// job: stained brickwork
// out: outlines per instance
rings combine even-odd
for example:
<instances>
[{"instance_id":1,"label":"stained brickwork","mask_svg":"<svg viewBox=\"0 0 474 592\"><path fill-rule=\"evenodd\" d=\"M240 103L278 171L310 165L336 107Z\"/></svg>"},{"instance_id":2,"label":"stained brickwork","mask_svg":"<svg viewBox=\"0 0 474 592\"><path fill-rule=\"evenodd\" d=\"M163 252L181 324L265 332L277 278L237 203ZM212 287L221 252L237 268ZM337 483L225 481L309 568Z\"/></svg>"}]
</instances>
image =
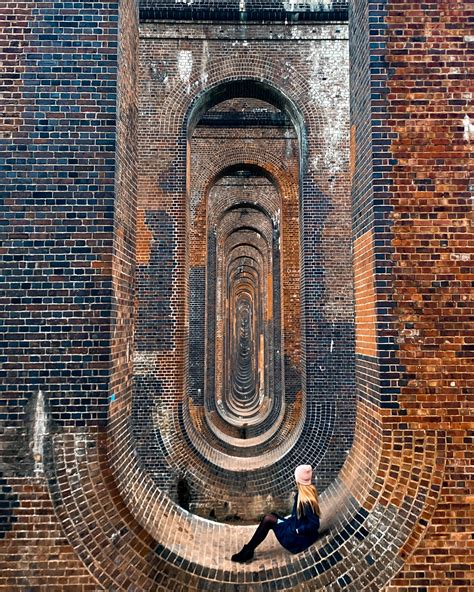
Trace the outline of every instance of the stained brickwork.
<instances>
[{"instance_id":1,"label":"stained brickwork","mask_svg":"<svg viewBox=\"0 0 474 592\"><path fill-rule=\"evenodd\" d=\"M130 327L130 305L120 294L128 289L130 272L119 260L132 260L130 228L123 203L133 199L133 117L133 100L137 90L128 66L122 63L121 76L117 79L119 38L123 56L130 56L137 45L137 6L130 2L85 2L71 4L67 2L8 2L0 3L2 58L2 120L0 192L2 199L2 310L5 321L2 344L1 416L3 492L2 523L2 590L18 590L51 588L97 590L97 584L66 539L54 512L43 476L45 431L95 429L106 424L110 393L123 387L127 381L121 323ZM119 368L116 386L111 383L111 357ZM43 393L48 418L46 427L38 390ZM112 332L111 321L120 318Z\"/></svg>"},{"instance_id":2,"label":"stained brickwork","mask_svg":"<svg viewBox=\"0 0 474 592\"><path fill-rule=\"evenodd\" d=\"M148 230L146 238L168 229L166 238L155 240L137 276L135 435L142 443L140 454L156 484L175 497L177 483L185 473L196 512L204 495L207 501L198 512L213 515L223 499L230 508L229 515L247 519L252 495L265 495L282 505L282 492L292 487L289 467L306 457L319 466L319 484L322 490L330 483L344 461L351 444L355 403L354 382L352 269L350 259L350 212L348 170L349 143L346 24L302 26L290 31L278 25L272 33L260 25L252 26L242 43L234 41L238 33L235 25L223 27L188 23L181 26L154 23L142 25L139 214ZM261 233L272 255L263 257L258 275L266 326L258 332L267 335L262 353L262 399L258 406L262 418L225 420L220 416L230 390L226 325L231 301L226 301L226 235L239 226L238 218L224 208L240 207L248 228ZM268 178L275 194L230 186L225 191L218 181L228 166ZM269 477L268 459L275 459L275 475L286 474L286 485ZM139 411L152 397L152 422ZM152 216L166 215L169 223L151 224ZM194 390L181 399L188 384ZM229 60L228 48L232 42L234 55ZM249 207L262 208L250 216ZM152 394L157 380L162 387Z\"/></svg>"},{"instance_id":3,"label":"stained brickwork","mask_svg":"<svg viewBox=\"0 0 474 592\"><path fill-rule=\"evenodd\" d=\"M226 21L246 22L250 21L285 22L346 20L347 18L348 0L315 0L291 1L287 2L280 0L212 0L195 0L191 2L175 2L171 0L140 0L140 15L142 19L175 20L187 19L191 20Z\"/></svg>"},{"instance_id":4,"label":"stained brickwork","mask_svg":"<svg viewBox=\"0 0 474 592\"><path fill-rule=\"evenodd\" d=\"M177 3L141 1L141 62L138 70L138 3L127 2L0 2L2 106L1 142L2 242L4 338L2 344L0 590L12 590L297 591L469 592L471 588L472 474L472 337L467 320L472 316L471 162L472 158L472 39L466 2L353 1L350 7L351 128L347 116L347 41L344 21L346 2L281 2ZM240 320L246 320L250 298L263 303L255 307L269 342L281 339L301 375L302 394L289 397L286 371L281 386L286 411L246 440L221 417L206 417L206 394L189 396L185 389L205 382L201 352L191 357L188 345L209 348L207 338L218 325L218 297L201 320L188 302L218 276L219 265L231 299L240 291ZM253 563L237 567L228 560L254 527L222 523L245 510L248 517L289 503L293 465L309 459L316 465L322 487L322 537L304 553L289 556L269 537ZM210 520L199 517L194 508L198 495L215 510ZM196 231L208 225L214 207L223 220L218 233ZM297 313L291 315L291 284L301 282ZM234 133L213 149L223 123ZM266 369L269 387L281 375ZM272 269L271 290L260 282ZM250 193L261 196L251 210ZM281 131L290 131L282 149Z\"/></svg>"},{"instance_id":5,"label":"stained brickwork","mask_svg":"<svg viewBox=\"0 0 474 592\"><path fill-rule=\"evenodd\" d=\"M355 239L354 244L354 284L356 312L356 353L362 356L364 355L373 358L377 356L375 299L374 274L375 261L374 260L374 248L372 238L372 233L369 231Z\"/></svg>"},{"instance_id":6,"label":"stained brickwork","mask_svg":"<svg viewBox=\"0 0 474 592\"><path fill-rule=\"evenodd\" d=\"M395 325L390 326L403 372L390 386L398 386L400 411L385 421L385 429L408 438L410 431L426 448L435 437L446 451L446 468L443 482L439 484L440 498L423 541L415 552L413 544L405 545L404 556L414 553L387 590L434 588L438 590L467 590L473 585L469 575L470 553L469 532L472 528L472 489L469 483L471 434L472 404L469 393L473 360L466 356L473 340L465 320L472 312L468 294L471 290L472 252L469 199L472 195L472 144L464 130L465 115L472 106L472 40L469 36L469 10L464 2L440 2L422 6L408 2L391 2L377 15L384 28L373 25L371 41L379 44L373 59L373 80L384 76L373 102L374 124L373 144L374 162L374 202L382 206L375 226L388 223L391 252L383 245L379 258L383 274L390 274L390 282L384 282L391 293L379 305L380 312L393 311ZM379 332L379 344L385 348L387 330ZM390 257L392 268L383 262Z\"/></svg>"},{"instance_id":7,"label":"stained brickwork","mask_svg":"<svg viewBox=\"0 0 474 592\"><path fill-rule=\"evenodd\" d=\"M8 426L22 428L25 406L32 392L41 388L47 391L53 421L59 425L79 426L104 424L107 412L107 390L110 311L108 305L110 301L110 274L114 189L114 132L117 62L116 50L117 22L113 18L118 9L110 3L90 5L80 14L71 14L63 2L50 3L8 3L3 17L7 35L14 38L17 8L25 21L25 38L14 40L5 75L7 90L17 89L12 98L18 105L17 116L11 120L2 140L2 154L5 159L2 187L5 211L3 259L8 286L3 292L3 306L14 315L2 350L9 360L2 370L7 371L2 383L3 403L10 412ZM69 20L75 32L71 40L57 32ZM104 11L99 18L99 6Z\"/></svg>"}]
</instances>

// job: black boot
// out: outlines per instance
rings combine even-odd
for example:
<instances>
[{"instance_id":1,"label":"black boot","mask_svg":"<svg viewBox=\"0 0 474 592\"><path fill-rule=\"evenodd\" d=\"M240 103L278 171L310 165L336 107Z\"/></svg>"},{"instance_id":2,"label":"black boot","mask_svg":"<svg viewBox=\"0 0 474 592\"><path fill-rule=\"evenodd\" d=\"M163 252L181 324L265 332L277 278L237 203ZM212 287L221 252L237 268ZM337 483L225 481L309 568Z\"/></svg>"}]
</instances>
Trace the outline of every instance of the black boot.
<instances>
[{"instance_id":1,"label":"black boot","mask_svg":"<svg viewBox=\"0 0 474 592\"><path fill-rule=\"evenodd\" d=\"M237 553L233 555L232 555L231 559L233 562L244 563L249 561L253 559L254 555L254 550L248 545L244 545L242 549Z\"/></svg>"}]
</instances>

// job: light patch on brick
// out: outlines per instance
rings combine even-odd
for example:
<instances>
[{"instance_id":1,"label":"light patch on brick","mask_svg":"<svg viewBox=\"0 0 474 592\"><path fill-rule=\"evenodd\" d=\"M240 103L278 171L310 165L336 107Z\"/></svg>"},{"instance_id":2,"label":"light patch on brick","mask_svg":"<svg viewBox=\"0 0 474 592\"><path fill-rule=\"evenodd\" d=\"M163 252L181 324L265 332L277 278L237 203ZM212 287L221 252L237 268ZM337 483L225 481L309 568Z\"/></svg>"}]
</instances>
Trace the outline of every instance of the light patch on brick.
<instances>
[{"instance_id":1,"label":"light patch on brick","mask_svg":"<svg viewBox=\"0 0 474 592\"><path fill-rule=\"evenodd\" d=\"M336 43L332 40L311 41L311 48L306 59L310 64L309 89L309 95L319 112L324 115L318 133L322 141L322 147L316 153L312 159L313 169L317 175L327 176L328 171L332 175L346 171L348 154L346 155L348 131L347 118L349 99L349 91L347 81L349 66L348 46L346 42ZM328 79L334 82L330 86L326 83ZM330 113L330 118L326 115Z\"/></svg>"},{"instance_id":2,"label":"light patch on brick","mask_svg":"<svg viewBox=\"0 0 474 592\"><path fill-rule=\"evenodd\" d=\"M207 40L203 41L201 60L201 75L200 77L201 83L204 87L207 84L208 78L207 66L209 57L209 45Z\"/></svg>"},{"instance_id":3,"label":"light patch on brick","mask_svg":"<svg viewBox=\"0 0 474 592\"><path fill-rule=\"evenodd\" d=\"M333 0L310 0L306 3L311 11L318 10L329 10L333 8ZM290 12L295 11L295 7L298 8L301 3L294 0L283 1L283 6L285 10Z\"/></svg>"},{"instance_id":4,"label":"light patch on brick","mask_svg":"<svg viewBox=\"0 0 474 592\"><path fill-rule=\"evenodd\" d=\"M356 330L356 353L362 355L373 356L377 356L376 332L375 290L374 283L374 259L372 231L369 231L356 239L354 243L354 275Z\"/></svg>"},{"instance_id":5,"label":"light patch on brick","mask_svg":"<svg viewBox=\"0 0 474 592\"><path fill-rule=\"evenodd\" d=\"M190 79L192 71L193 64L193 60L192 51L188 50L179 50L177 58L178 72L180 79L186 86L186 92L189 93L190 91Z\"/></svg>"},{"instance_id":6,"label":"light patch on brick","mask_svg":"<svg viewBox=\"0 0 474 592\"><path fill-rule=\"evenodd\" d=\"M356 126L355 124L351 126L350 143L350 179L352 180L355 173L356 157L357 153L356 134Z\"/></svg>"},{"instance_id":7,"label":"light patch on brick","mask_svg":"<svg viewBox=\"0 0 474 592\"><path fill-rule=\"evenodd\" d=\"M144 210L137 210L137 238L136 255L138 264L148 264L150 256L152 235L145 223L145 214Z\"/></svg>"},{"instance_id":8,"label":"light patch on brick","mask_svg":"<svg viewBox=\"0 0 474 592\"><path fill-rule=\"evenodd\" d=\"M466 114L463 120L464 130L464 140L468 142L474 140L474 123L472 122L471 121L470 117Z\"/></svg>"},{"instance_id":9,"label":"light patch on brick","mask_svg":"<svg viewBox=\"0 0 474 592\"><path fill-rule=\"evenodd\" d=\"M34 463L34 473L36 477L42 475L44 470L43 464L44 448L44 439L47 432L47 419L45 409L44 397L43 392L39 389L37 396L35 409L34 424L32 448Z\"/></svg>"},{"instance_id":10,"label":"light patch on brick","mask_svg":"<svg viewBox=\"0 0 474 592\"><path fill-rule=\"evenodd\" d=\"M267 277L267 297L266 320L269 321L273 318L273 275L269 274Z\"/></svg>"}]
</instances>

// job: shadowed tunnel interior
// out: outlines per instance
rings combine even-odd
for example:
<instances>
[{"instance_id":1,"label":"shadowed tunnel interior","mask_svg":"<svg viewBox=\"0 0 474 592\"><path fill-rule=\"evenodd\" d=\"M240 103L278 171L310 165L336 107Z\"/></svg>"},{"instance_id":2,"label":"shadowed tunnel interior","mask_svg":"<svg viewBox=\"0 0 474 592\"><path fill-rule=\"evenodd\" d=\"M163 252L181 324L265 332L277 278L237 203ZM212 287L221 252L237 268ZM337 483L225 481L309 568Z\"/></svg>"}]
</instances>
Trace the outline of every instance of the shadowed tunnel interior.
<instances>
[{"instance_id":1,"label":"shadowed tunnel interior","mask_svg":"<svg viewBox=\"0 0 474 592\"><path fill-rule=\"evenodd\" d=\"M272 374L265 351L265 313L268 306L268 287L269 263L268 259L271 255L271 249L266 239L255 230L250 228L243 228L237 225L228 240L224 241L223 266L224 277L222 283L225 287L224 315L224 372L221 404L227 416L242 425L258 421L264 397L269 395L270 374ZM237 224L244 222L248 214L245 208L233 210L233 217L239 220ZM233 245L228 253L226 248L229 244Z\"/></svg>"},{"instance_id":2,"label":"shadowed tunnel interior","mask_svg":"<svg viewBox=\"0 0 474 592\"><path fill-rule=\"evenodd\" d=\"M205 318L202 350L204 354L198 361L195 348L189 350L191 379L189 384L198 384L197 376L201 371L207 422L214 436L225 438L232 436L237 450L241 441L247 448L249 438L257 438L261 445L274 433L285 409L285 388L283 358L284 346L282 282L281 273L282 246L281 242L282 198L298 200L297 185L293 187L293 195L282 196L282 189L291 179L298 161L296 133L288 115L270 103L252 96L260 91L249 83L247 93L251 96L226 99L215 105L198 120L191 139L191 194L199 205L196 209L191 203L190 244L191 261L196 260L201 235L207 238L201 253L205 276L205 291L200 295L191 284L190 318ZM226 165L225 161L208 176L198 198L194 183L199 186L199 170L192 166L203 158L201 145L205 138L221 134L221 148L229 150L233 162ZM271 155L276 139L283 138L286 143L287 163L279 179L266 168L251 162L245 144L255 135L263 149ZM294 253L298 254L298 217L292 220L296 226L288 240ZM227 88L228 93L245 92L245 85ZM299 356L295 364L296 374L300 375ZM299 275L299 259L295 270L297 282ZM299 303L294 313L299 316Z\"/></svg>"}]
</instances>

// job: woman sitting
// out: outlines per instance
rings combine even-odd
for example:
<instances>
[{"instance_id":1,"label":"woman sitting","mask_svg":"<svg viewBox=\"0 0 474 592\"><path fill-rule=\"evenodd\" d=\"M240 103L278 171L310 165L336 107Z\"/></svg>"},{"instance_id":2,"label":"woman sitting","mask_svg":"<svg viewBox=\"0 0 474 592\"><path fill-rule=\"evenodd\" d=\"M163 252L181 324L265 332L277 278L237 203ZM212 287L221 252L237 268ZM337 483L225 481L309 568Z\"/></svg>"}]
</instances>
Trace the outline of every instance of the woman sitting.
<instances>
[{"instance_id":1,"label":"woman sitting","mask_svg":"<svg viewBox=\"0 0 474 592\"><path fill-rule=\"evenodd\" d=\"M284 518L274 513L266 514L261 521L250 541L237 553L231 556L232 561L242 563L252 560L256 548L266 537L269 531L273 530L279 543L286 549L293 553L298 553L306 549L317 540L320 523L320 513L317 490L312 483L312 467L308 465L300 465L295 470L295 478L297 486L297 492L294 499L293 510L289 517Z\"/></svg>"}]
</instances>

